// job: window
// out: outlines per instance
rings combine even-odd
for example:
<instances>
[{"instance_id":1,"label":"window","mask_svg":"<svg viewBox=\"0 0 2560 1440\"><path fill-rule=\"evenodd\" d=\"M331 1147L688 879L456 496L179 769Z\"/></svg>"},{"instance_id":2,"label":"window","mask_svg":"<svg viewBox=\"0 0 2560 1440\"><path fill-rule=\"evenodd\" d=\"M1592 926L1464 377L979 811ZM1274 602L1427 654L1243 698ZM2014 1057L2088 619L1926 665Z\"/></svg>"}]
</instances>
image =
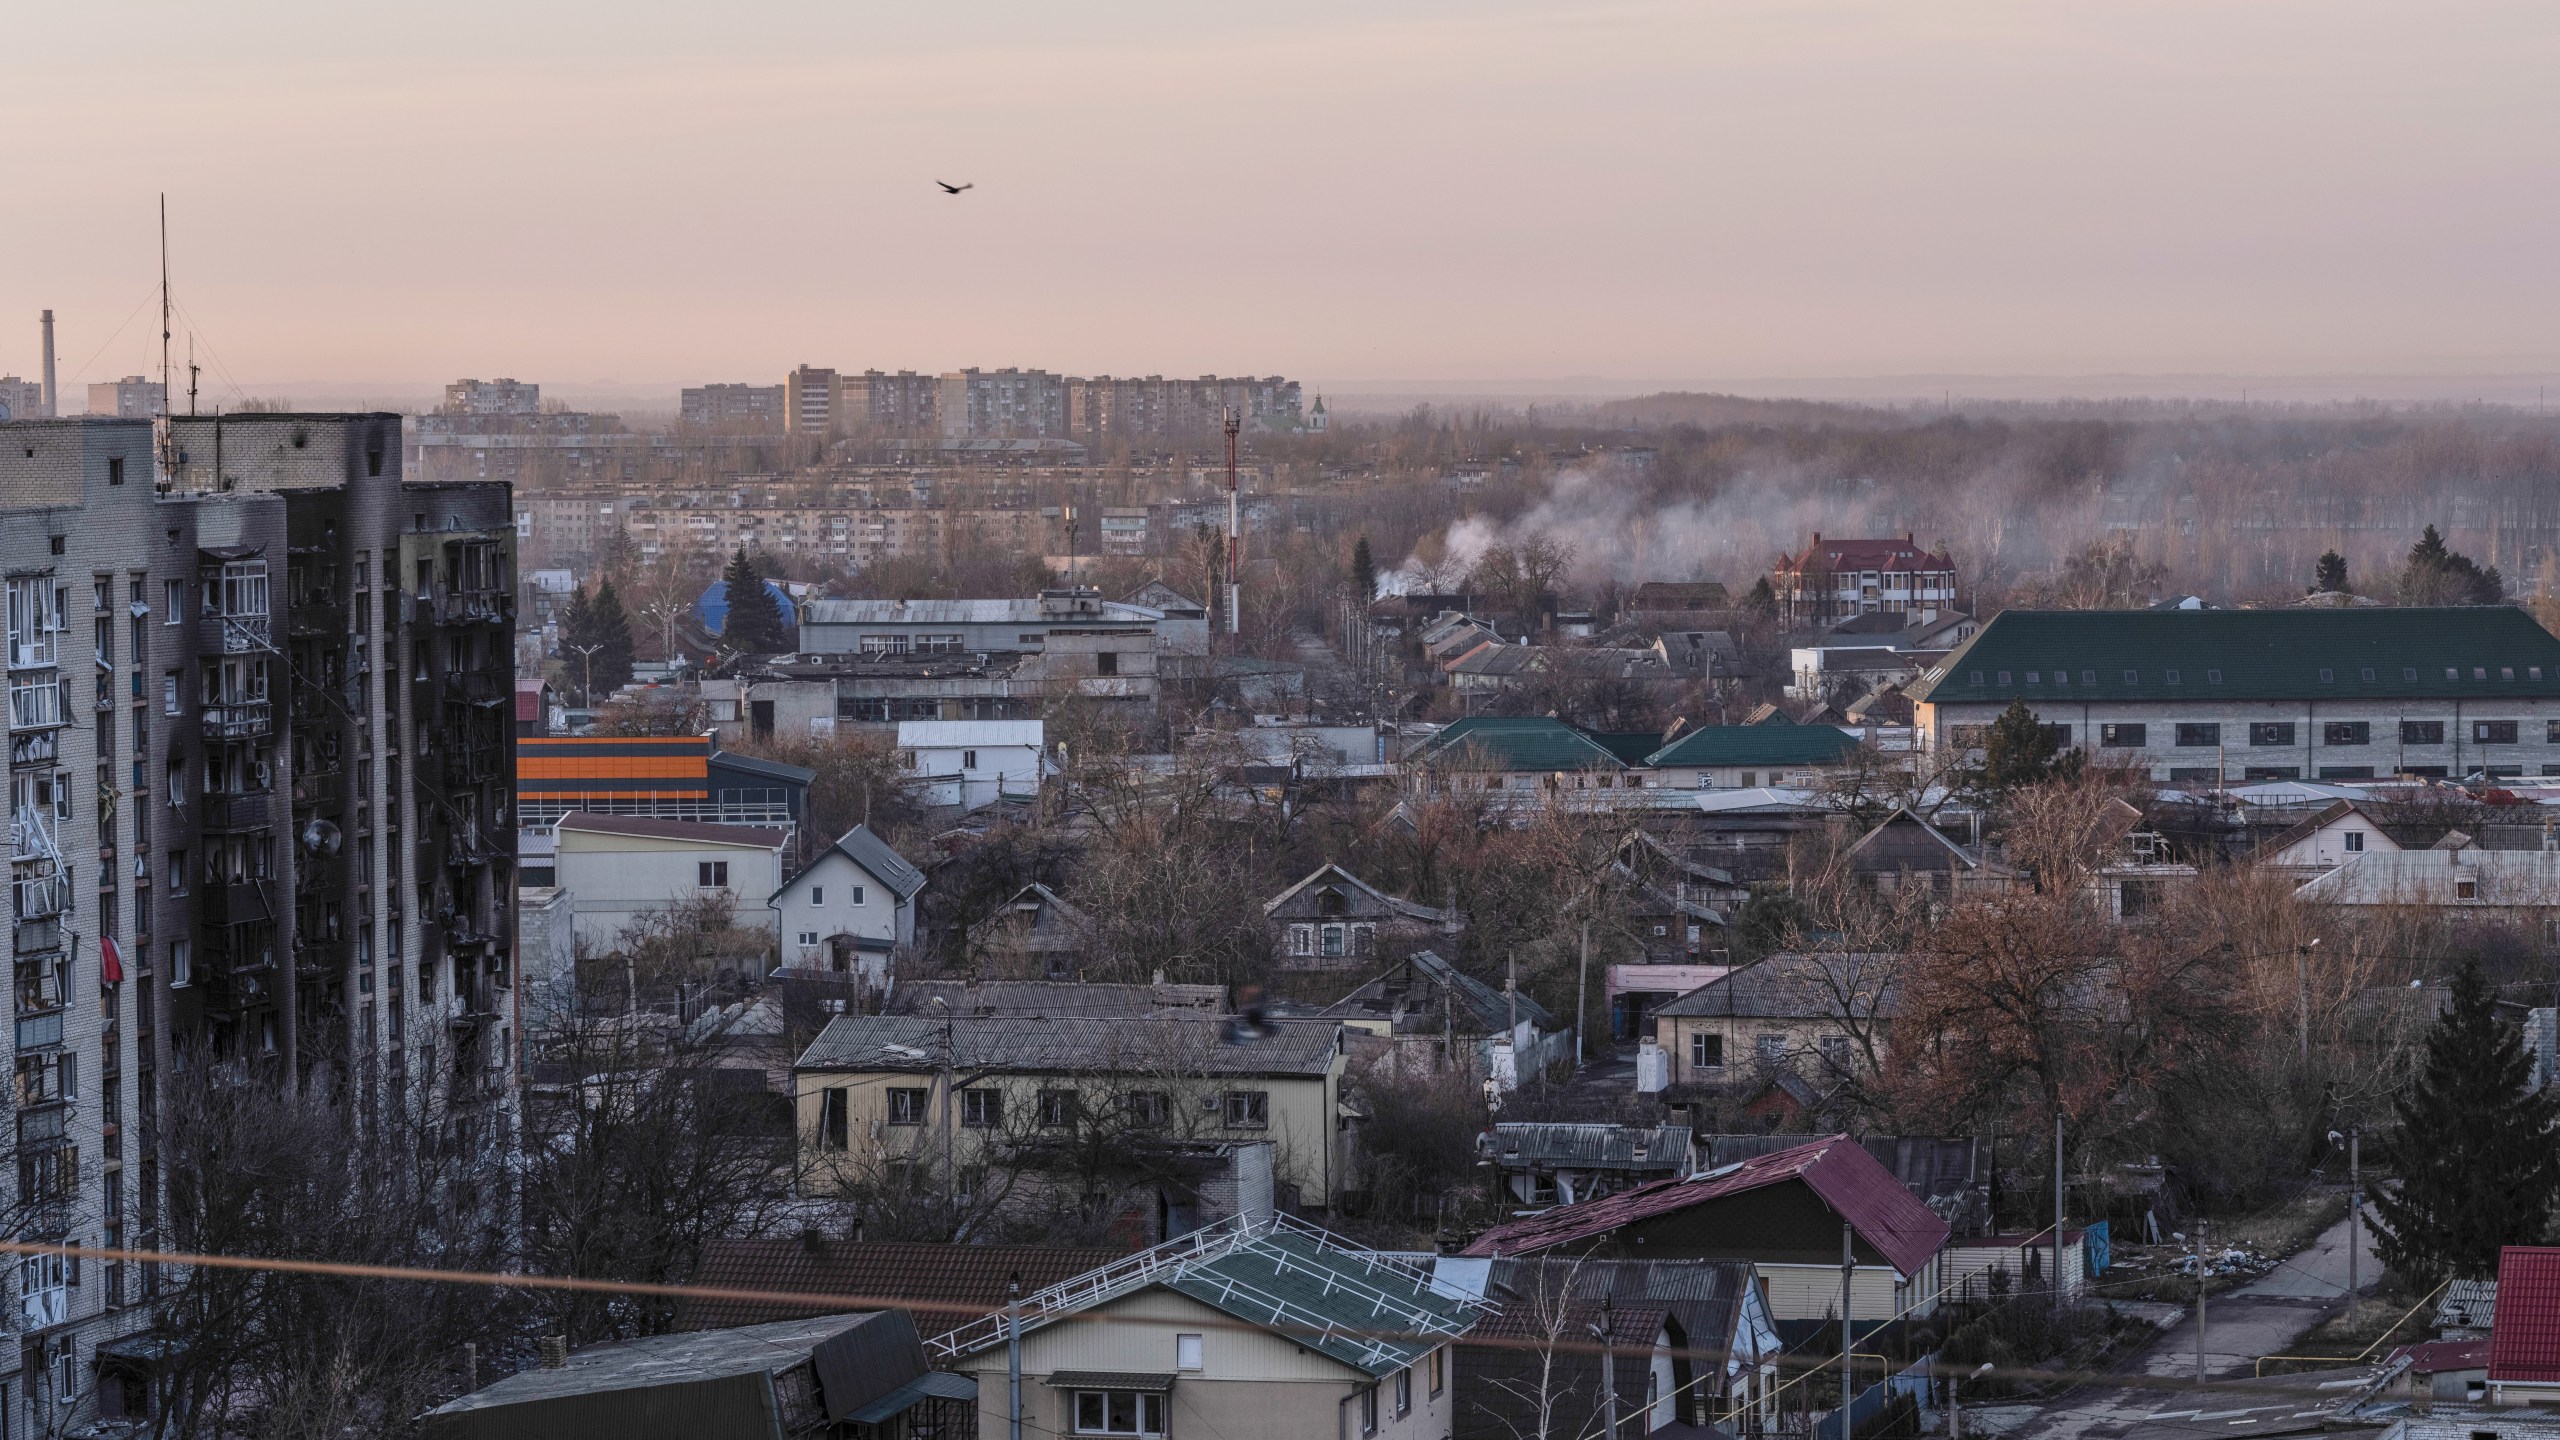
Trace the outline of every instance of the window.
<instances>
[{"instance_id":1,"label":"window","mask_svg":"<svg viewBox=\"0 0 2560 1440\"><path fill-rule=\"evenodd\" d=\"M1204 1337L1199 1334L1178 1334L1175 1338L1175 1363L1178 1371L1198 1371L1204 1369Z\"/></svg>"},{"instance_id":2,"label":"window","mask_svg":"<svg viewBox=\"0 0 2560 1440\"><path fill-rule=\"evenodd\" d=\"M107 464L108 484L121 486L124 482L124 458L120 457L109 457Z\"/></svg>"},{"instance_id":3,"label":"window","mask_svg":"<svg viewBox=\"0 0 2560 1440\"><path fill-rule=\"evenodd\" d=\"M2456 898L2467 900L2477 898L2477 879L2457 879L2455 886Z\"/></svg>"},{"instance_id":4,"label":"window","mask_svg":"<svg viewBox=\"0 0 2560 1440\"><path fill-rule=\"evenodd\" d=\"M727 861L704 861L697 864L698 888L725 888L729 882L729 866Z\"/></svg>"},{"instance_id":5,"label":"window","mask_svg":"<svg viewBox=\"0 0 2560 1440\"><path fill-rule=\"evenodd\" d=\"M812 908L823 908L825 904L825 894L824 887L813 885L810 890L810 896L809 903Z\"/></svg>"},{"instance_id":6,"label":"window","mask_svg":"<svg viewBox=\"0 0 2560 1440\"><path fill-rule=\"evenodd\" d=\"M796 943L805 947L816 947L820 942L820 933L816 931L797 931Z\"/></svg>"},{"instance_id":7,"label":"window","mask_svg":"<svg viewBox=\"0 0 2560 1440\"><path fill-rule=\"evenodd\" d=\"M919 1126L924 1123L928 1091L923 1088L901 1088L888 1089L888 1123L897 1126Z\"/></svg>"},{"instance_id":8,"label":"window","mask_svg":"<svg viewBox=\"0 0 2560 1440\"><path fill-rule=\"evenodd\" d=\"M1434 1398L1443 1392L1445 1380L1444 1356L1446 1349L1433 1349L1427 1358L1429 1391Z\"/></svg>"},{"instance_id":9,"label":"window","mask_svg":"<svg viewBox=\"0 0 2560 1440\"><path fill-rule=\"evenodd\" d=\"M1124 1096L1124 1106L1128 1124L1134 1128L1162 1128L1170 1122L1171 1100L1168 1093L1160 1091L1135 1091Z\"/></svg>"},{"instance_id":10,"label":"window","mask_svg":"<svg viewBox=\"0 0 2560 1440\"><path fill-rule=\"evenodd\" d=\"M2250 745L2254 747L2290 747L2295 743L2296 727L2293 722L2252 722L2249 727Z\"/></svg>"},{"instance_id":11,"label":"window","mask_svg":"<svg viewBox=\"0 0 2560 1440\"><path fill-rule=\"evenodd\" d=\"M1379 1398L1378 1387L1371 1385L1362 1389L1357 1398L1361 1435L1374 1435L1378 1429L1379 1415Z\"/></svg>"},{"instance_id":12,"label":"window","mask_svg":"<svg viewBox=\"0 0 2560 1440\"><path fill-rule=\"evenodd\" d=\"M2009 686L2012 682L2012 675L2010 671L2002 670L1998 672L1998 684L2004 687Z\"/></svg>"},{"instance_id":13,"label":"window","mask_svg":"<svg viewBox=\"0 0 2560 1440\"><path fill-rule=\"evenodd\" d=\"M1096 674L1102 676L1115 676L1119 673L1117 652L1100 651L1095 654Z\"/></svg>"},{"instance_id":14,"label":"window","mask_svg":"<svg viewBox=\"0 0 2560 1440\"><path fill-rule=\"evenodd\" d=\"M2369 684L2376 682L2376 670L2372 667L2363 667L2360 673L2362 681Z\"/></svg>"},{"instance_id":15,"label":"window","mask_svg":"<svg viewBox=\"0 0 2560 1440\"><path fill-rule=\"evenodd\" d=\"M1289 948L1292 956L1307 957L1314 955L1315 939L1315 927L1310 924L1292 924L1289 930Z\"/></svg>"},{"instance_id":16,"label":"window","mask_svg":"<svg viewBox=\"0 0 2560 1440\"><path fill-rule=\"evenodd\" d=\"M164 625L174 626L182 623L184 612L185 582L179 578L164 581Z\"/></svg>"},{"instance_id":17,"label":"window","mask_svg":"<svg viewBox=\"0 0 2560 1440\"><path fill-rule=\"evenodd\" d=\"M2219 723L2180 723L2175 728L2175 744L2182 748L2208 748L2218 746L2221 742Z\"/></svg>"},{"instance_id":18,"label":"window","mask_svg":"<svg viewBox=\"0 0 2560 1440\"><path fill-rule=\"evenodd\" d=\"M1321 954L1327 957L1342 957L1346 952L1347 928L1340 924L1328 924L1321 927Z\"/></svg>"},{"instance_id":19,"label":"window","mask_svg":"<svg viewBox=\"0 0 2560 1440\"><path fill-rule=\"evenodd\" d=\"M1984 673L1980 670L1972 670L1970 674L1970 683L1974 686L1978 687L1984 684Z\"/></svg>"},{"instance_id":20,"label":"window","mask_svg":"<svg viewBox=\"0 0 2560 1440\"><path fill-rule=\"evenodd\" d=\"M2322 725L2322 745L2333 747L2363 746L2371 743L2371 723L2364 721L2327 721Z\"/></svg>"},{"instance_id":21,"label":"window","mask_svg":"<svg viewBox=\"0 0 2560 1440\"><path fill-rule=\"evenodd\" d=\"M1844 1074L1850 1069L1852 1052L1849 1037L1842 1035L1824 1035L1819 1042L1820 1055L1827 1069L1835 1074Z\"/></svg>"},{"instance_id":22,"label":"window","mask_svg":"<svg viewBox=\"0 0 2560 1440\"><path fill-rule=\"evenodd\" d=\"M2164 679L2166 684L2176 685L2181 683L2181 671L2175 668L2169 668L2164 671Z\"/></svg>"},{"instance_id":23,"label":"window","mask_svg":"<svg viewBox=\"0 0 2560 1440\"><path fill-rule=\"evenodd\" d=\"M994 1090L971 1087L960 1090L961 1121L965 1128L995 1128L1001 1124L1002 1092Z\"/></svg>"},{"instance_id":24,"label":"window","mask_svg":"<svg viewBox=\"0 0 2560 1440\"><path fill-rule=\"evenodd\" d=\"M2512 744L2517 742L2518 722L2511 720L2475 720L2472 725L2472 739L2476 744Z\"/></svg>"},{"instance_id":25,"label":"window","mask_svg":"<svg viewBox=\"0 0 2560 1440\"><path fill-rule=\"evenodd\" d=\"M1394 1380L1394 1414L1398 1419L1408 1415L1412 1408L1412 1370L1409 1366L1398 1371Z\"/></svg>"},{"instance_id":26,"label":"window","mask_svg":"<svg viewBox=\"0 0 2560 1440\"><path fill-rule=\"evenodd\" d=\"M2342 833L2343 850L2350 853L2361 853L2365 848L2365 832L2350 830Z\"/></svg>"},{"instance_id":27,"label":"window","mask_svg":"<svg viewBox=\"0 0 2560 1440\"><path fill-rule=\"evenodd\" d=\"M2334 669L2327 667L2321 667L2318 672L2319 680L2323 683L2334 683Z\"/></svg>"},{"instance_id":28,"label":"window","mask_svg":"<svg viewBox=\"0 0 2560 1440\"><path fill-rule=\"evenodd\" d=\"M164 671L162 686L162 707L164 715L175 716L181 713L180 673L177 669Z\"/></svg>"},{"instance_id":29,"label":"window","mask_svg":"<svg viewBox=\"0 0 2560 1440\"><path fill-rule=\"evenodd\" d=\"M1124 1390L1096 1391L1075 1391L1074 1434L1153 1437L1164 1435L1164 1397L1157 1393ZM1374 1393L1372 1389L1370 1409L1374 1412Z\"/></svg>"},{"instance_id":30,"label":"window","mask_svg":"<svg viewBox=\"0 0 2560 1440\"><path fill-rule=\"evenodd\" d=\"M1721 1069L1724 1063L1723 1035L1693 1031L1689 1038L1689 1062L1693 1070Z\"/></svg>"},{"instance_id":31,"label":"window","mask_svg":"<svg viewBox=\"0 0 2560 1440\"><path fill-rule=\"evenodd\" d=\"M962 769L967 770L974 770L978 768L978 751L973 750L964 750L962 760Z\"/></svg>"},{"instance_id":32,"label":"window","mask_svg":"<svg viewBox=\"0 0 2560 1440\"><path fill-rule=\"evenodd\" d=\"M1044 1089L1038 1093L1038 1124L1044 1128L1072 1128L1076 1125L1079 1113L1078 1098L1076 1091L1059 1089Z\"/></svg>"},{"instance_id":33,"label":"window","mask_svg":"<svg viewBox=\"0 0 2560 1440\"><path fill-rule=\"evenodd\" d=\"M186 940L171 941L169 952L170 984L172 988L184 987L191 983L191 951L190 942Z\"/></svg>"},{"instance_id":34,"label":"window","mask_svg":"<svg viewBox=\"0 0 2560 1440\"><path fill-rule=\"evenodd\" d=\"M843 1151L849 1148L849 1118L848 1091L840 1086L822 1090L819 1129L819 1142L822 1150Z\"/></svg>"},{"instance_id":35,"label":"window","mask_svg":"<svg viewBox=\"0 0 2560 1440\"><path fill-rule=\"evenodd\" d=\"M187 881L186 852L182 849L174 849L167 852L166 872L168 892L174 896L181 896L187 893Z\"/></svg>"},{"instance_id":36,"label":"window","mask_svg":"<svg viewBox=\"0 0 2560 1440\"><path fill-rule=\"evenodd\" d=\"M2040 733L2048 739L2058 748L2069 748L2073 743L2071 726L2067 724L2043 724L2038 727Z\"/></svg>"},{"instance_id":37,"label":"window","mask_svg":"<svg viewBox=\"0 0 2560 1440\"><path fill-rule=\"evenodd\" d=\"M2110 723L2100 725L2100 745L2107 748L2141 748L2146 744L2147 726L2139 723Z\"/></svg>"},{"instance_id":38,"label":"window","mask_svg":"<svg viewBox=\"0 0 2560 1440\"><path fill-rule=\"evenodd\" d=\"M1266 1129L1269 1123L1269 1097L1266 1091L1228 1091L1223 1096L1223 1115L1225 1126L1232 1129Z\"/></svg>"},{"instance_id":39,"label":"window","mask_svg":"<svg viewBox=\"0 0 2560 1440\"><path fill-rule=\"evenodd\" d=\"M2560 720L2546 721L2546 743L2560 744Z\"/></svg>"},{"instance_id":40,"label":"window","mask_svg":"<svg viewBox=\"0 0 2560 1440\"><path fill-rule=\"evenodd\" d=\"M858 884L850 887L849 904L856 907L864 905L866 901L866 891L864 886Z\"/></svg>"},{"instance_id":41,"label":"window","mask_svg":"<svg viewBox=\"0 0 2560 1440\"><path fill-rule=\"evenodd\" d=\"M2123 670L2123 683L2129 686L2139 685L2139 671L2132 669Z\"/></svg>"},{"instance_id":42,"label":"window","mask_svg":"<svg viewBox=\"0 0 2560 1440\"><path fill-rule=\"evenodd\" d=\"M1781 1063L1786 1059L1787 1041L1783 1034L1769 1033L1760 1035L1757 1040L1757 1053L1762 1064L1772 1065Z\"/></svg>"},{"instance_id":43,"label":"window","mask_svg":"<svg viewBox=\"0 0 2560 1440\"><path fill-rule=\"evenodd\" d=\"M2208 683L2217 684L2222 682L2222 672L2217 668L2210 668L2206 671Z\"/></svg>"},{"instance_id":44,"label":"window","mask_svg":"<svg viewBox=\"0 0 2560 1440\"><path fill-rule=\"evenodd\" d=\"M2400 724L2400 739L2403 744L2416 745L2440 745L2444 743L2445 726L2443 721L2424 721L2402 720Z\"/></svg>"}]
</instances>

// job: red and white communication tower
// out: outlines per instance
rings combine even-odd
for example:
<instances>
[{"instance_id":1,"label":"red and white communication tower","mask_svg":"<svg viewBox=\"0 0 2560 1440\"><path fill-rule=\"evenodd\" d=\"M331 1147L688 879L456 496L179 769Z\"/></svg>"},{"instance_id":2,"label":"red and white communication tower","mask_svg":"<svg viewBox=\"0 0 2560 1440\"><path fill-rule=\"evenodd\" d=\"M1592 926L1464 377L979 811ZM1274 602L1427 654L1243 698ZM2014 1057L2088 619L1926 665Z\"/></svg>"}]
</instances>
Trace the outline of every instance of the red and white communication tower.
<instances>
[{"instance_id":1,"label":"red and white communication tower","mask_svg":"<svg viewBox=\"0 0 2560 1440\"><path fill-rule=\"evenodd\" d=\"M1230 506L1226 561L1228 630L1231 636L1240 635L1240 509L1237 454L1240 419L1238 410L1231 405L1224 408L1223 427L1226 450L1226 467Z\"/></svg>"}]
</instances>

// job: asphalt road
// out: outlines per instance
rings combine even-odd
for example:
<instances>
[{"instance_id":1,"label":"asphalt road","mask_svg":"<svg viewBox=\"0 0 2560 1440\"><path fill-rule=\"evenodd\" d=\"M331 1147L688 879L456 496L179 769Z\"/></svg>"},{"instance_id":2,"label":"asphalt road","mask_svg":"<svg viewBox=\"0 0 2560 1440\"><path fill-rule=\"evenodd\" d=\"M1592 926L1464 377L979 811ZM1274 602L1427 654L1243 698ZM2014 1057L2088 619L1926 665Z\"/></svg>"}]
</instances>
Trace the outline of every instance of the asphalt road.
<instances>
[{"instance_id":1,"label":"asphalt road","mask_svg":"<svg viewBox=\"0 0 2560 1440\"><path fill-rule=\"evenodd\" d=\"M2348 1224L2344 1219L2304 1250L2253 1283L2206 1301L2204 1363L2209 1385L2196 1387L2196 1333L2192 1307L2147 1348L2119 1368L2140 1382L2126 1385L2090 1384L2059 1398L2006 1433L2017 1440L2121 1440L2125 1437L2262 1436L2312 1428L2328 1403L2366 1372L2340 1372L2252 1380L2257 1358L2290 1352L2296 1340L2339 1307L2347 1291ZM2368 1225L2358 1281L2369 1288L2381 1271L2371 1251Z\"/></svg>"}]
</instances>

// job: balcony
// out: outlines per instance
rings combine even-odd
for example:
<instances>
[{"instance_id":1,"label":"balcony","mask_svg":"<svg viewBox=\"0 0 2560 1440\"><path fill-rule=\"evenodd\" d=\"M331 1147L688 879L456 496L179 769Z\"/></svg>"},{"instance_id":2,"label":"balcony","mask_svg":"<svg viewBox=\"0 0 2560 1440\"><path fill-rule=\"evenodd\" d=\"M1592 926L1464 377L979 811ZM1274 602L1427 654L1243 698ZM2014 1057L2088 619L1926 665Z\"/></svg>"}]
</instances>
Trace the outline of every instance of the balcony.
<instances>
[{"instance_id":1,"label":"balcony","mask_svg":"<svg viewBox=\"0 0 2560 1440\"><path fill-rule=\"evenodd\" d=\"M198 644L200 652L207 654L250 654L267 653L273 650L270 618L266 613L208 615L198 623Z\"/></svg>"},{"instance_id":2,"label":"balcony","mask_svg":"<svg viewBox=\"0 0 2560 1440\"><path fill-rule=\"evenodd\" d=\"M45 765L55 763L59 755L58 732L51 730L37 730L11 736L9 744L10 764L14 766Z\"/></svg>"},{"instance_id":3,"label":"balcony","mask_svg":"<svg viewBox=\"0 0 2560 1440\"><path fill-rule=\"evenodd\" d=\"M303 940L298 937L294 949L294 959L297 972L305 978L316 978L341 972L346 968L352 957L352 942L344 939Z\"/></svg>"},{"instance_id":4,"label":"balcony","mask_svg":"<svg viewBox=\"0 0 2560 1440\"><path fill-rule=\"evenodd\" d=\"M58 914L50 918L19 919L12 928L14 956L21 960L61 951L64 947L65 939L61 918ZM67 897L68 886L66 880L62 887Z\"/></svg>"},{"instance_id":5,"label":"balcony","mask_svg":"<svg viewBox=\"0 0 2560 1440\"><path fill-rule=\"evenodd\" d=\"M288 633L294 639L310 639L325 638L343 633L349 628L344 612L333 602L323 600L293 604L288 611Z\"/></svg>"},{"instance_id":6,"label":"balcony","mask_svg":"<svg viewBox=\"0 0 2560 1440\"><path fill-rule=\"evenodd\" d=\"M267 892L268 881L244 880L228 883L209 881L203 883L196 893L196 910L199 919L208 926L228 927L254 923L272 924L276 917Z\"/></svg>"},{"instance_id":7,"label":"balcony","mask_svg":"<svg viewBox=\"0 0 2560 1440\"><path fill-rule=\"evenodd\" d=\"M297 773L293 781L293 806L298 809L316 807L335 808L342 806L346 786L343 768L325 771Z\"/></svg>"},{"instance_id":8,"label":"balcony","mask_svg":"<svg viewBox=\"0 0 2560 1440\"><path fill-rule=\"evenodd\" d=\"M255 791L210 793L200 797L200 828L207 832L244 832L271 828L273 824L271 805L273 794L271 790L261 789Z\"/></svg>"},{"instance_id":9,"label":"balcony","mask_svg":"<svg viewBox=\"0 0 2560 1440\"><path fill-rule=\"evenodd\" d=\"M204 736L208 739L236 739L262 736L270 732L272 723L271 705L267 700L210 702L202 710Z\"/></svg>"},{"instance_id":10,"label":"balcony","mask_svg":"<svg viewBox=\"0 0 2560 1440\"><path fill-rule=\"evenodd\" d=\"M66 723L59 677L47 675L40 678L12 678L10 685L10 728L13 732L57 728Z\"/></svg>"},{"instance_id":11,"label":"balcony","mask_svg":"<svg viewBox=\"0 0 2560 1440\"><path fill-rule=\"evenodd\" d=\"M511 598L505 592L494 590L454 590L421 597L423 616L440 625L504 622L510 618Z\"/></svg>"}]
</instances>

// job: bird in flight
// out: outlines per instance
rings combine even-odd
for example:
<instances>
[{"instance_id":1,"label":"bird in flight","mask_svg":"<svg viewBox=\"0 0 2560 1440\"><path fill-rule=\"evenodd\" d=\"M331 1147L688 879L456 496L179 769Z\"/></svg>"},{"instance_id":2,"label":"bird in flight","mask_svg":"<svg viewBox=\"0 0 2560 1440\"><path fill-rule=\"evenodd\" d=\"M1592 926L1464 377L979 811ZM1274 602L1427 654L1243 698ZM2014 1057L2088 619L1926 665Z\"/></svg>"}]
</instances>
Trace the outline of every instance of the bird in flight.
<instances>
[{"instance_id":1,"label":"bird in flight","mask_svg":"<svg viewBox=\"0 0 2560 1440\"><path fill-rule=\"evenodd\" d=\"M965 183L957 186L937 180L935 182L946 194L956 195L966 190L974 188L974 182Z\"/></svg>"}]
</instances>

